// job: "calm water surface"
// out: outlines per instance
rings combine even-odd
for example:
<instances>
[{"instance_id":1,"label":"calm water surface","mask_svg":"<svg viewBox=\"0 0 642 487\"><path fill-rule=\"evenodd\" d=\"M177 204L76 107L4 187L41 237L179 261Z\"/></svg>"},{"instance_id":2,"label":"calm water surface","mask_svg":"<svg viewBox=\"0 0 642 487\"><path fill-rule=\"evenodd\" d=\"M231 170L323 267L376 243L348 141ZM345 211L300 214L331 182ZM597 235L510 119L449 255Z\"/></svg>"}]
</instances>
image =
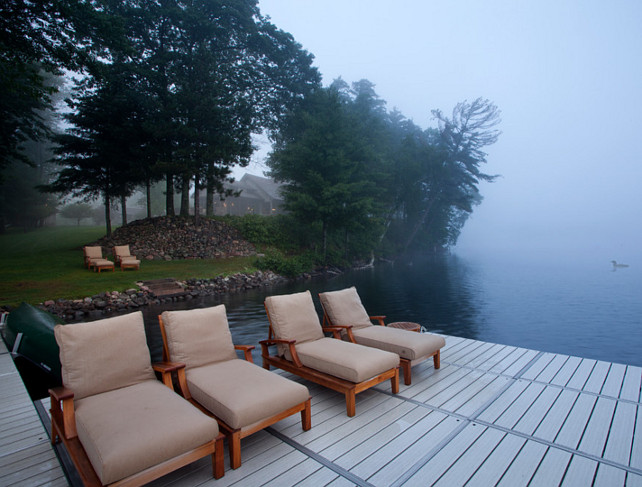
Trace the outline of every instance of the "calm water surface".
<instances>
[{"instance_id":1,"label":"calm water surface","mask_svg":"<svg viewBox=\"0 0 642 487\"><path fill-rule=\"evenodd\" d=\"M260 364L258 341L267 337L268 324L263 304L264 296L310 290L321 314L316 293L356 286L366 309L372 315L387 315L387 321L412 321L422 324L431 331L491 342L628 364L642 367L642 264L614 270L608 259L553 259L549 256L507 257L467 257L447 255L427 258L406 263L384 264L371 269L350 272L331 279L305 281L219 298L206 298L168 305L151 307L144 312L153 359L160 359L161 343L156 316L165 309L205 307L225 303L235 344L256 344L255 359Z\"/></svg>"}]
</instances>

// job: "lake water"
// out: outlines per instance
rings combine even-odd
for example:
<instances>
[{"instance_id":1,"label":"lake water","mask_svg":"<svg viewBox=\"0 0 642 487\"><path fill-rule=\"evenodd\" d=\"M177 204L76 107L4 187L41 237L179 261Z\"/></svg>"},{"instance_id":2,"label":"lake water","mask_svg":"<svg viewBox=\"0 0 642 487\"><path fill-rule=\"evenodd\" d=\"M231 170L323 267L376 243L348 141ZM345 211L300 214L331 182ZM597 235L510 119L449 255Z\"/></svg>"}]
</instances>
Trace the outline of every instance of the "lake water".
<instances>
[{"instance_id":1,"label":"lake water","mask_svg":"<svg viewBox=\"0 0 642 487\"><path fill-rule=\"evenodd\" d=\"M317 293L355 285L366 309L371 315L387 315L387 321L410 321L419 323L431 331L491 342L633 365L642 366L642 264L630 263L630 267L614 269L609 260L602 258L553 258L547 255L513 256L462 256L455 254L429 257L404 263L382 264L370 269L349 272L330 279L304 281L220 298L208 298L173 304L172 309L210 306L225 303L235 344L256 344L255 361L260 364L258 340L267 338L268 323L263 304L264 296L310 290L321 315ZM156 316L165 308L154 306L145 311L146 320L153 359L159 359L161 346Z\"/></svg>"}]
</instances>

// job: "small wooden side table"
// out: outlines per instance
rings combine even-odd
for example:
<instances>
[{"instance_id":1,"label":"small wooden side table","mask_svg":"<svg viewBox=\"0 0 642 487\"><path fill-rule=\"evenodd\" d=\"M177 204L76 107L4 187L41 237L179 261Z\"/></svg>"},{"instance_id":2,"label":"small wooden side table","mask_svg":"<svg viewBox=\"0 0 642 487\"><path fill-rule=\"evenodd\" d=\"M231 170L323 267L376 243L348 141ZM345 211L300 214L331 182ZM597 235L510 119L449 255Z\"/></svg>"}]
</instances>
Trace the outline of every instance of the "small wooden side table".
<instances>
[{"instance_id":1,"label":"small wooden side table","mask_svg":"<svg viewBox=\"0 0 642 487\"><path fill-rule=\"evenodd\" d=\"M387 327L402 329L416 332L420 332L421 328L421 325L417 323L411 322L395 322L387 324Z\"/></svg>"}]
</instances>

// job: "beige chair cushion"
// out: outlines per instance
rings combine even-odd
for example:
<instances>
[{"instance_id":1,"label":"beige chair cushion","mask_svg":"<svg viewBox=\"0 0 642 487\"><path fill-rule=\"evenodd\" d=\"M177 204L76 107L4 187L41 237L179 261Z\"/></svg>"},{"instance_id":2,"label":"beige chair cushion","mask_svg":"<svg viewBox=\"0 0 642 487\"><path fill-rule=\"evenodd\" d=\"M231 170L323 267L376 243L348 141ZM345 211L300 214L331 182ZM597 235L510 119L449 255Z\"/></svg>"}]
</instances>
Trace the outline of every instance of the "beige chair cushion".
<instances>
[{"instance_id":1,"label":"beige chair cushion","mask_svg":"<svg viewBox=\"0 0 642 487\"><path fill-rule=\"evenodd\" d=\"M84 248L85 256L90 259L101 259L102 257L102 247L98 246L85 246Z\"/></svg>"},{"instance_id":2,"label":"beige chair cushion","mask_svg":"<svg viewBox=\"0 0 642 487\"><path fill-rule=\"evenodd\" d=\"M73 390L76 399L132 385L155 377L151 364L150 355L146 340L142 314L140 311L126 315L85 323L58 325L54 328L55 337L60 349L60 359L62 367L62 377L64 385Z\"/></svg>"},{"instance_id":3,"label":"beige chair cushion","mask_svg":"<svg viewBox=\"0 0 642 487\"><path fill-rule=\"evenodd\" d=\"M114 252L117 257L121 259L132 255L130 253L129 245L124 245L122 246L115 246L114 248Z\"/></svg>"},{"instance_id":4,"label":"beige chair cushion","mask_svg":"<svg viewBox=\"0 0 642 487\"><path fill-rule=\"evenodd\" d=\"M266 308L269 314L269 318L276 338L295 341L300 344L308 341L324 338L322 329L310 292L306 291L299 293L267 297L265 301ZM288 347L279 346L279 352L282 356Z\"/></svg>"},{"instance_id":5,"label":"beige chair cushion","mask_svg":"<svg viewBox=\"0 0 642 487\"><path fill-rule=\"evenodd\" d=\"M310 396L307 387L276 374L244 360L235 359L186 370L186 376L189 389L193 398L232 428L241 429L273 416L307 400Z\"/></svg>"},{"instance_id":6,"label":"beige chair cushion","mask_svg":"<svg viewBox=\"0 0 642 487\"><path fill-rule=\"evenodd\" d=\"M185 363L188 369L220 361L229 360L237 358L227 320L225 305L220 305L215 307L178 311L166 311L161 314L165 330L170 361Z\"/></svg>"},{"instance_id":7,"label":"beige chair cushion","mask_svg":"<svg viewBox=\"0 0 642 487\"><path fill-rule=\"evenodd\" d=\"M78 436L95 470L103 484L109 484L192 450L214 439L219 431L216 421L206 415L156 380L152 380L107 392L75 401L75 414Z\"/></svg>"},{"instance_id":8,"label":"beige chair cushion","mask_svg":"<svg viewBox=\"0 0 642 487\"><path fill-rule=\"evenodd\" d=\"M357 343L362 345L392 352L397 354L401 357L412 361L432 355L438 350L445 346L445 341L443 337L431 334L423 333L419 333L411 331L380 326L373 326L371 327L354 330L353 334Z\"/></svg>"},{"instance_id":9,"label":"beige chair cushion","mask_svg":"<svg viewBox=\"0 0 642 487\"><path fill-rule=\"evenodd\" d=\"M396 354L343 341L332 338L324 338L319 340L296 345L297 354L303 365L324 373L353 382L358 383L376 376L392 368L396 368L399 364L399 356Z\"/></svg>"},{"instance_id":10,"label":"beige chair cushion","mask_svg":"<svg viewBox=\"0 0 642 487\"><path fill-rule=\"evenodd\" d=\"M373 326L368 314L363 306L359 296L355 287L351 287L342 290L323 293L319 294L322 305L332 324L338 326L343 326L352 325L353 330L366 327Z\"/></svg>"}]
</instances>

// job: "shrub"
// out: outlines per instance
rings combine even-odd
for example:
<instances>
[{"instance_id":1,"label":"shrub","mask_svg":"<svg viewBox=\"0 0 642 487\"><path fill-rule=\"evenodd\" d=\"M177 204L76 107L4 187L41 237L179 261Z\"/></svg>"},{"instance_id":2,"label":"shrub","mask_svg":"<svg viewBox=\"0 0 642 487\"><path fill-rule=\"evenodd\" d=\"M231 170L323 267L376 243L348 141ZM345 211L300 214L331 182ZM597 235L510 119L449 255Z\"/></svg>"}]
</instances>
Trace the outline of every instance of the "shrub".
<instances>
[{"instance_id":1,"label":"shrub","mask_svg":"<svg viewBox=\"0 0 642 487\"><path fill-rule=\"evenodd\" d=\"M314 255L309 253L293 256L287 256L278 250L274 249L270 249L263 257L259 257L255 262L255 266L262 270L270 270L286 277L295 277L313 270L315 263Z\"/></svg>"}]
</instances>

